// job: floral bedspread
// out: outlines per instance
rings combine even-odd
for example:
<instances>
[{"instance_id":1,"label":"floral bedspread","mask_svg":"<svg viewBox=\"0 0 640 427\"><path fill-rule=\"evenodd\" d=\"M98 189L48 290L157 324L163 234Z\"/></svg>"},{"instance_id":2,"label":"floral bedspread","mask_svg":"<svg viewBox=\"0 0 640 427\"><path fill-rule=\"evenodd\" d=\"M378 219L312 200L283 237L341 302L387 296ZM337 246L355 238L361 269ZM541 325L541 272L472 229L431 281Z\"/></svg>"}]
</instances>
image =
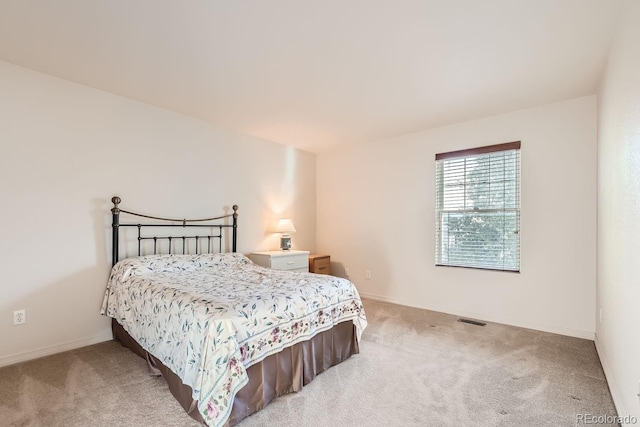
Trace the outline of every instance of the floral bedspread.
<instances>
[{"instance_id":1,"label":"floral bedspread","mask_svg":"<svg viewBox=\"0 0 640 427\"><path fill-rule=\"evenodd\" d=\"M352 321L356 327L358 341L367 323L363 307L355 286L348 280L332 276L272 270L257 266L242 254L211 254L207 255L157 255L126 259L113 266L100 313L115 318L142 347L159 359L193 389L193 398L198 400L199 410L208 426L223 425L230 413L235 395L248 381L245 369L286 347L305 340L344 321Z\"/></svg>"}]
</instances>

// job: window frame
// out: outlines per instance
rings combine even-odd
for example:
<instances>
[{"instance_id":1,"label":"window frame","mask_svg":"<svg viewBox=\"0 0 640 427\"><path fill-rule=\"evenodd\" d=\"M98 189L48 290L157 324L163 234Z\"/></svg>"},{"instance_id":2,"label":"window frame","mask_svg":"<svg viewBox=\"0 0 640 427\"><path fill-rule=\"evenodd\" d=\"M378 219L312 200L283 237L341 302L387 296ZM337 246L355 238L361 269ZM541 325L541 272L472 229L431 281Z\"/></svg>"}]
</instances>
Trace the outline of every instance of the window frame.
<instances>
[{"instance_id":1,"label":"window frame","mask_svg":"<svg viewBox=\"0 0 640 427\"><path fill-rule=\"evenodd\" d=\"M436 166L435 235L435 266L440 267L454 267L519 273L521 266L521 237L520 233L521 213L521 199L520 195L521 189L521 141L504 143L435 154ZM515 159L516 164L515 176L511 182L515 185L515 197L514 206L498 208L492 207L486 209L470 208L464 208L456 211L463 217L472 213L477 212L481 214L501 213L505 219L508 211L511 217L515 211L515 242L512 247L517 257L513 268L494 266L475 265L471 262L443 262L443 249L447 244L443 243L444 225L443 214L452 215L452 209L445 209L445 190L444 161L451 159L463 159L513 150L517 151ZM464 175L464 188L471 184L465 170ZM508 247L505 243L505 232L503 227L502 237L503 241L502 248ZM493 182L490 178L485 184L490 189ZM506 190L503 190L502 197L506 196ZM503 180L506 172L502 173ZM466 204L466 194L464 204Z\"/></svg>"}]
</instances>

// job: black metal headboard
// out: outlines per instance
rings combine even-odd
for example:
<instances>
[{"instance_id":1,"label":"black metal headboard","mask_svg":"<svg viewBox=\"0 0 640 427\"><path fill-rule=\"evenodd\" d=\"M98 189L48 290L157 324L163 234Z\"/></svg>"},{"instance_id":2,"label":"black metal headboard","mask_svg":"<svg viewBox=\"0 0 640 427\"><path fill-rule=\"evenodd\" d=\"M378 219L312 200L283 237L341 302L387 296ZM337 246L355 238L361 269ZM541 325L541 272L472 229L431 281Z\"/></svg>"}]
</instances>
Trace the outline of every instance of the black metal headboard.
<instances>
[{"instance_id":1,"label":"black metal headboard","mask_svg":"<svg viewBox=\"0 0 640 427\"><path fill-rule=\"evenodd\" d=\"M232 205L233 213L217 217L197 219L176 219L157 217L131 212L118 208L121 201L120 197L115 196L111 200L113 204L112 213L112 266L119 261L120 233L120 227L137 227L138 256L142 255L142 241L153 241L153 253L157 254L158 241L168 241L168 254L172 251L173 240L182 241L182 253L186 253L186 247L192 239L195 243L195 252L198 253L200 241L207 240L207 253L212 252L212 241L218 240L218 252L222 252L223 229L232 228L231 252L236 252L237 244L237 205ZM170 233L160 236L146 236L142 234L143 227L154 228L158 227L189 228L199 227L210 229L210 234L196 235L174 235ZM161 222L135 223L120 223L120 213L155 220ZM232 218L231 224L223 220ZM217 231L218 234L211 234Z\"/></svg>"}]
</instances>

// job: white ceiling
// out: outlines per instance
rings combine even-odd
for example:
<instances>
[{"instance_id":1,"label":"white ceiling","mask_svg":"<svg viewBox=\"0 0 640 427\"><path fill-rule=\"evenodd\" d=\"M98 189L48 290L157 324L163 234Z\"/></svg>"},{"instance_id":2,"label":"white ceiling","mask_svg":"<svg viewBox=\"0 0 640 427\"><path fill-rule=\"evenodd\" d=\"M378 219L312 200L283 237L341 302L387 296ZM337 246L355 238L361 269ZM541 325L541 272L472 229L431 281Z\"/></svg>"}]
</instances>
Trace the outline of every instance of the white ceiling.
<instances>
[{"instance_id":1,"label":"white ceiling","mask_svg":"<svg viewBox=\"0 0 640 427\"><path fill-rule=\"evenodd\" d=\"M205 1L141 0L0 0L0 59L11 63L206 120L226 128L318 153L341 144L370 141L595 93L604 64L620 3L610 0L209 0Z\"/></svg>"}]
</instances>

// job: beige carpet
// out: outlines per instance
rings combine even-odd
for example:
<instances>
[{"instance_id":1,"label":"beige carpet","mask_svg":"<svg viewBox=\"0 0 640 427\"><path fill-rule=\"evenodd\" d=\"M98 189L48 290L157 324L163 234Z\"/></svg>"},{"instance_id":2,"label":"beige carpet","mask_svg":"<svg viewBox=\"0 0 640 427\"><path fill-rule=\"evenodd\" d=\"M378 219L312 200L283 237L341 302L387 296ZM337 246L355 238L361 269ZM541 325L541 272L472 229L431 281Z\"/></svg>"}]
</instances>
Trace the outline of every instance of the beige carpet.
<instances>
[{"instance_id":1,"label":"beige carpet","mask_svg":"<svg viewBox=\"0 0 640 427\"><path fill-rule=\"evenodd\" d=\"M262 411L244 420L239 426L574 426L579 425L578 414L617 415L592 341L578 339L491 323L482 327L456 322L458 317L374 301L366 299L365 306L370 324L364 335L360 354L322 374L300 392L279 398ZM35 426L194 426L198 425L185 414L170 394L163 379L149 377L143 360L113 341L0 369L0 425Z\"/></svg>"}]
</instances>

